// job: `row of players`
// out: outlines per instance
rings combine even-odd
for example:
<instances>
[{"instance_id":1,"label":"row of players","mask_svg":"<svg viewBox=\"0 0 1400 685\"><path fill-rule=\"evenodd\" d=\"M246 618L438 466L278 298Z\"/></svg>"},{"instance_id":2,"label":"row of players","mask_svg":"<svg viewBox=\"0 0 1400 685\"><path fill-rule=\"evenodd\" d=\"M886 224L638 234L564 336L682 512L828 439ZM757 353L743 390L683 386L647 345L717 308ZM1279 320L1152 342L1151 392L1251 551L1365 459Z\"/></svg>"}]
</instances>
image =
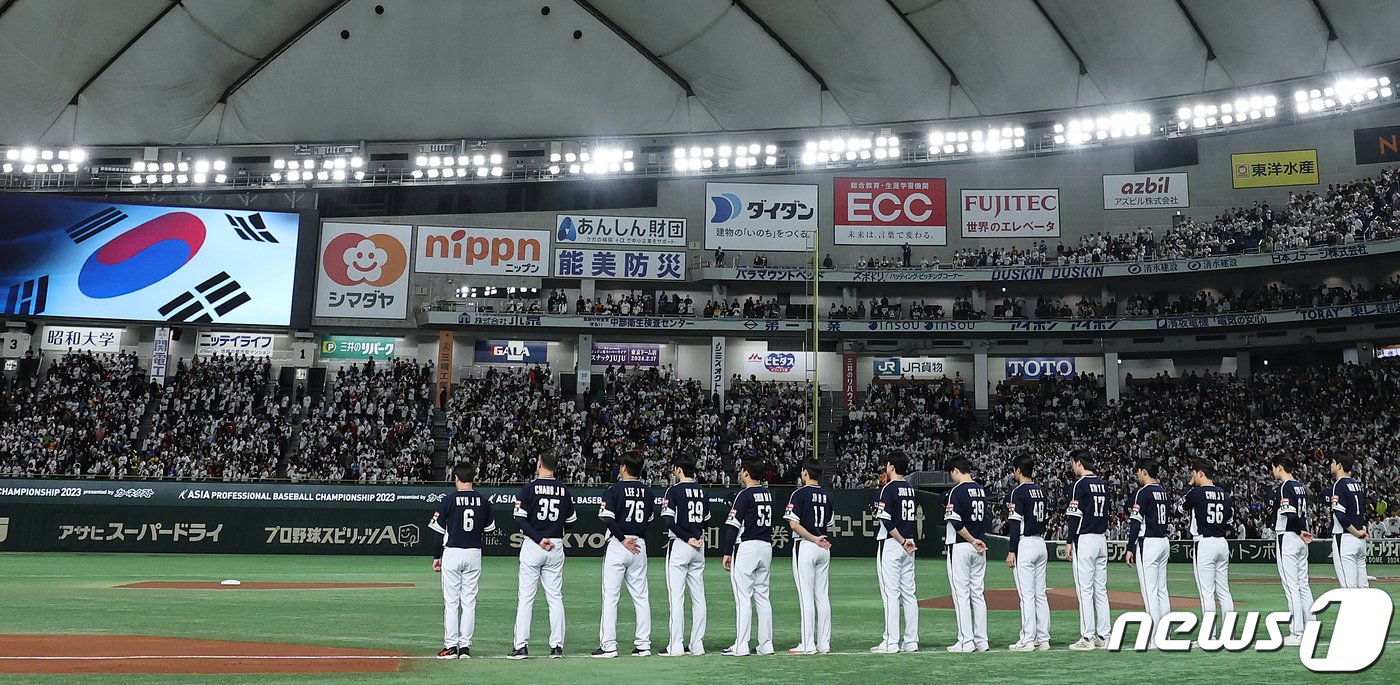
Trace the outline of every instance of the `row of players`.
<instances>
[{"instance_id":1,"label":"row of players","mask_svg":"<svg viewBox=\"0 0 1400 685\"><path fill-rule=\"evenodd\" d=\"M537 477L524 485L515 500L513 516L525 538L520 551L518 605L511 659L527 659L535 595L542 586L549 609L551 658L561 658L566 628L562 589L564 527L578 520L570 493L555 477L556 457L546 452L536 462ZM651 620L647 576L646 532L656 513L654 499L639 477L644 467L644 455L630 452L622 460L619 480L605 491L599 514L610 534L603 565L603 607L597 658L617 657L616 619L622 585L626 584L637 614L633 656L651 655ZM737 617L735 642L721 651L726 656L749 655L753 614L757 614L756 654L774 654L770 587L775 497L754 474L764 473L763 463L744 462L739 475L744 488L735 495L725 526L723 566L731 574ZM496 529L489 502L473 488L475 465L459 463L452 471L457 490L444 499L429 526L444 537L433 564L441 572L445 603L443 659L470 658L484 534ZM709 516L705 492L697 482L694 462L673 463L675 481L660 503L668 537L665 561L669 616L669 641L661 656L701 655L707 624L702 529ZM871 653L918 652L918 607L915 593L916 507L905 455L895 452L884 461L884 481L873 506L878 522L878 580L884 608L884 637ZM959 456L945 465L955 485L947 494L944 543L959 637L948 652L967 653L989 650L984 585L989 514L986 490L974 480L970 461ZM1078 449L1067 455L1076 478L1067 495L1068 547L1079 602L1081 638L1068 649L1085 652L1105 647L1110 631L1107 579L1108 486L1094 471L1094 453ZM821 467L811 460L801 467L801 481L782 515L794 533L793 564L801 618L799 643L789 654L830 653L831 627L828 575L831 545L826 534L834 516L829 495L820 487ZM1048 651L1050 614L1046 589L1046 493L1034 480L1036 460L1024 455L1013 463L1016 485L1005 501L1010 539L1006 564L1013 569L1021 610L1021 632L1010 651ZM1228 580L1229 549L1225 539L1234 509L1230 495L1214 483L1214 466L1200 461L1191 468L1191 487L1175 508L1188 517L1195 544L1194 569L1203 611L1202 634L1213 635L1215 614L1235 611ZM1131 500L1127 564L1136 569L1145 606L1154 624L1170 611L1167 584L1169 499L1157 480L1158 463L1146 459L1135 466L1139 488ZM1313 601L1308 582L1307 492L1293 476L1294 461L1280 457L1272 465L1278 567L1291 615L1288 645L1300 644ZM1341 451L1331 456L1334 563L1342 587L1366 587L1365 502L1361 487L1350 477L1354 456ZM685 631L685 594L692 608L689 641Z\"/></svg>"}]
</instances>

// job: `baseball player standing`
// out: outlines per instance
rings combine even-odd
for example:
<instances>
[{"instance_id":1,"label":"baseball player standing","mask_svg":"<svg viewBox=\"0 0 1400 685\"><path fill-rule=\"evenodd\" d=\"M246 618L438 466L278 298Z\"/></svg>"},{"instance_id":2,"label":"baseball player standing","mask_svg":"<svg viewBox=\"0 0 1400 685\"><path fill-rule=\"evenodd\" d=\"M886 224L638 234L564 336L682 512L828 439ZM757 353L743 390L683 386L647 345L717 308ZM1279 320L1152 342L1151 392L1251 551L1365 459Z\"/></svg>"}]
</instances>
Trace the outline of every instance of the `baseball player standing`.
<instances>
[{"instance_id":1,"label":"baseball player standing","mask_svg":"<svg viewBox=\"0 0 1400 685\"><path fill-rule=\"evenodd\" d=\"M1272 461L1272 476L1281 483L1274 496L1277 565L1291 616L1289 636L1285 637L1284 645L1299 646L1307 623L1310 619L1313 600L1309 579L1309 545L1314 538L1305 525L1308 513L1306 488L1292 476L1297 464L1291 457L1279 456Z\"/></svg>"},{"instance_id":2,"label":"baseball player standing","mask_svg":"<svg viewBox=\"0 0 1400 685\"><path fill-rule=\"evenodd\" d=\"M437 655L438 659L470 658L470 648L474 634L476 596L478 591L484 533L496 530L491 508L485 497L472 489L477 467L473 464L459 463L452 470L456 490L445 497L429 523L429 528L443 536L443 544L435 549L433 570L442 573L441 582L445 603L444 626L444 647Z\"/></svg>"},{"instance_id":3,"label":"baseball player standing","mask_svg":"<svg viewBox=\"0 0 1400 685\"><path fill-rule=\"evenodd\" d=\"M1331 495L1334 568L1340 585L1344 588L1369 588L1366 566L1367 562L1367 532L1365 528L1366 501L1363 489L1350 475L1356 458L1349 451L1337 450L1331 458L1329 469L1335 480Z\"/></svg>"},{"instance_id":4,"label":"baseball player standing","mask_svg":"<svg viewBox=\"0 0 1400 685\"><path fill-rule=\"evenodd\" d=\"M1046 586L1046 576L1048 556L1045 540L1046 497L1042 489L1033 479L1035 463L1033 456L1023 454L1013 461L1013 476L1017 484L1008 495L1008 516L1009 550L1006 562L1012 570L1020 601L1021 625L1019 640L1008 647L1009 651L1048 651L1050 616Z\"/></svg>"},{"instance_id":5,"label":"baseball player standing","mask_svg":"<svg viewBox=\"0 0 1400 685\"><path fill-rule=\"evenodd\" d=\"M745 656L750 653L749 644L752 614L757 613L757 655L774 654L772 630L772 612L770 600L770 581L774 503L772 494L759 479L763 472L763 463L755 461L744 461L739 476L744 488L735 497L726 525L724 569L730 571L737 616L735 643L721 652L725 656Z\"/></svg>"},{"instance_id":6,"label":"baseball player standing","mask_svg":"<svg viewBox=\"0 0 1400 685\"><path fill-rule=\"evenodd\" d=\"M872 653L918 652L918 610L915 581L916 523L917 507L914 497L915 489L904 480L908 470L908 459L902 452L894 451L886 459L885 474L887 481L881 489L875 502L877 519L880 525L877 535L877 572L884 610L884 631L881 643L870 649ZM904 631L901 638L899 630L901 606L904 614Z\"/></svg>"},{"instance_id":7,"label":"baseball player standing","mask_svg":"<svg viewBox=\"0 0 1400 685\"><path fill-rule=\"evenodd\" d=\"M1220 621L1215 618L1218 603L1220 617L1233 612L1234 606L1228 578L1230 556L1226 533L1233 518L1233 500L1225 491L1214 483L1215 469L1209 462L1197 461L1193 466L1191 474L1191 487L1183 497L1181 509L1189 518L1191 536L1195 542L1194 573L1202 608L1202 634L1215 635L1224 633Z\"/></svg>"},{"instance_id":8,"label":"baseball player standing","mask_svg":"<svg viewBox=\"0 0 1400 685\"><path fill-rule=\"evenodd\" d=\"M572 498L566 487L554 477L557 466L556 454L546 451L537 460L537 477L523 486L515 501L514 518L525 537L522 543L519 562L518 605L514 636L514 648L506 657L515 660L528 658L528 647L534 601L538 585L544 589L549 610L550 632L550 658L561 658L565 632L565 609L562 595L563 571L565 557L562 536L565 526L577 520Z\"/></svg>"},{"instance_id":9,"label":"baseball player standing","mask_svg":"<svg viewBox=\"0 0 1400 685\"><path fill-rule=\"evenodd\" d=\"M1106 538L1108 510L1108 491L1105 482L1093 472L1094 456L1087 449L1076 449L1070 453L1073 472L1077 479L1070 488L1067 510L1067 539L1066 554L1073 567L1080 612L1081 639L1068 647L1075 651L1088 651L1106 647L1111 628L1107 588L1107 547Z\"/></svg>"},{"instance_id":10,"label":"baseball player standing","mask_svg":"<svg viewBox=\"0 0 1400 685\"><path fill-rule=\"evenodd\" d=\"M963 457L955 457L947 461L946 469L955 484L948 494L945 508L947 557L947 566L957 625L958 638L956 643L946 648L952 653L988 652L987 613L984 591L987 546L981 538L985 536L987 519L985 490L972 479L971 461Z\"/></svg>"},{"instance_id":11,"label":"baseball player standing","mask_svg":"<svg viewBox=\"0 0 1400 685\"><path fill-rule=\"evenodd\" d=\"M1170 548L1167 518L1168 497L1158 481L1159 465L1155 460L1142 459L1137 462L1136 476L1140 486L1134 496L1129 517L1130 523L1125 561L1132 568L1135 564L1146 612L1151 616L1148 645L1152 647L1155 643L1150 634L1155 627L1171 610L1167 582L1167 570Z\"/></svg>"},{"instance_id":12,"label":"baseball player standing","mask_svg":"<svg viewBox=\"0 0 1400 685\"><path fill-rule=\"evenodd\" d=\"M605 491L599 515L605 523L610 534L603 565L603 602L600 629L600 647L590 655L595 658L613 658L617 656L616 628L618 604L624 578L634 604L635 616L635 638L632 656L649 656L651 623L647 576L646 530L654 517L653 497L639 478L645 463L644 456L638 452L630 452L622 458L619 481L614 483Z\"/></svg>"},{"instance_id":13,"label":"baseball player standing","mask_svg":"<svg viewBox=\"0 0 1400 685\"><path fill-rule=\"evenodd\" d=\"M662 502L662 514L669 536L665 564L669 610L669 642L661 656L704 655L703 641L707 626L707 610L704 586L705 559L704 554L703 527L709 516L706 496L703 489L696 481L697 465L689 459L680 459L673 463L674 476L677 482L668 489ZM692 622L689 645L685 645L684 599L688 588L691 601Z\"/></svg>"},{"instance_id":14,"label":"baseball player standing","mask_svg":"<svg viewBox=\"0 0 1400 685\"><path fill-rule=\"evenodd\" d=\"M832 625L829 595L829 572L831 544L826 535L834 515L829 495L819 484L822 473L821 465L810 459L801 466L801 485L792 493L784 518L788 521L796 539L793 548L793 572L797 588L800 612L800 643L788 652L794 654L829 653Z\"/></svg>"}]
</instances>

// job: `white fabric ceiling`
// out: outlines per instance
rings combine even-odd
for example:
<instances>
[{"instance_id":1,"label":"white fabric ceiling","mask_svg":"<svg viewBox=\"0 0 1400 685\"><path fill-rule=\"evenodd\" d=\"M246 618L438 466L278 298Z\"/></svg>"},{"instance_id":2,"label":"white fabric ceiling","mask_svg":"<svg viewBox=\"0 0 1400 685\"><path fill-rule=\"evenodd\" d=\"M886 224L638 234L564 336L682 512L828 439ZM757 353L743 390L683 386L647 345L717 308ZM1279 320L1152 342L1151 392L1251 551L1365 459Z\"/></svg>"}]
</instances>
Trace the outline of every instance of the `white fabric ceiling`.
<instances>
[{"instance_id":1,"label":"white fabric ceiling","mask_svg":"<svg viewBox=\"0 0 1400 685\"><path fill-rule=\"evenodd\" d=\"M958 0L398 0L0 0L0 144L99 145L370 141L655 134L885 123L1090 106L1252 85L1400 61L1392 27L1400 26L1400 3L1385 0Z\"/></svg>"}]
</instances>

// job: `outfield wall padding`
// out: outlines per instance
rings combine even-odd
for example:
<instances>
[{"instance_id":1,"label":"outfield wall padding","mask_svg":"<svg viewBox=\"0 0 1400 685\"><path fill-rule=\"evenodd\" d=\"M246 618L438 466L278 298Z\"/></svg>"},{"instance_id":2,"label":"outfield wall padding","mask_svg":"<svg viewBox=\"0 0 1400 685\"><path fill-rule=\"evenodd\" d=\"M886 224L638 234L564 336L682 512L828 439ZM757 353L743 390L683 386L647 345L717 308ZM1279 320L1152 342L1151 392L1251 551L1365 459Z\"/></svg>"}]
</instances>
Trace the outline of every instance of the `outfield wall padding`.
<instances>
[{"instance_id":1,"label":"outfield wall padding","mask_svg":"<svg viewBox=\"0 0 1400 685\"><path fill-rule=\"evenodd\" d=\"M441 538L427 527L432 514L451 488L429 486L162 482L0 479L0 551L29 551L430 555ZM877 523L871 508L876 490L832 490L835 519L830 536L835 556L874 557ZM571 556L601 556L607 541L606 528L598 516L603 488L571 488L579 520L566 531L565 544ZM487 537L486 555L515 555L523 539L512 517L512 501L519 487L484 486L478 489L489 497L500 531ZM920 491L917 498L921 557L939 557L943 532L941 501L936 494ZM721 544L728 505L738 487L708 487L711 517L703 533L707 549L714 554ZM775 555L792 552L791 532L781 516L792 487L773 487L778 509L775 513ZM662 556L667 536L659 519L651 527L647 545L652 556ZM652 487L658 501L658 514L663 487Z\"/></svg>"}]
</instances>

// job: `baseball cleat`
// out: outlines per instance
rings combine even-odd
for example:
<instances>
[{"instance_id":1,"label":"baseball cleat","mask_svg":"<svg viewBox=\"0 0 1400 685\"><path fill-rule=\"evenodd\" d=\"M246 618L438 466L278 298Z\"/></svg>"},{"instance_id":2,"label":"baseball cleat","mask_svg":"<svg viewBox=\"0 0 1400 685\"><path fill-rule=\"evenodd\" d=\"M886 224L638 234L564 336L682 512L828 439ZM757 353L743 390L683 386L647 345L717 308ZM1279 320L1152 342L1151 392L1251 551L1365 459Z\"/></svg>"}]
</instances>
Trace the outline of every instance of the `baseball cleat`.
<instances>
[{"instance_id":1,"label":"baseball cleat","mask_svg":"<svg viewBox=\"0 0 1400 685\"><path fill-rule=\"evenodd\" d=\"M1302 641L1300 638L1289 635L1283 639L1283 646L1302 646Z\"/></svg>"},{"instance_id":2,"label":"baseball cleat","mask_svg":"<svg viewBox=\"0 0 1400 685\"><path fill-rule=\"evenodd\" d=\"M593 651L590 656L593 658L604 658L608 659L615 658L619 655L616 650L605 650L600 648Z\"/></svg>"},{"instance_id":3,"label":"baseball cleat","mask_svg":"<svg viewBox=\"0 0 1400 685\"><path fill-rule=\"evenodd\" d=\"M702 656L706 654L705 650L701 649L689 649L686 651L686 655L693 656Z\"/></svg>"},{"instance_id":4,"label":"baseball cleat","mask_svg":"<svg viewBox=\"0 0 1400 685\"><path fill-rule=\"evenodd\" d=\"M727 647L722 650L721 655L728 657L743 656L747 656L750 654L746 652L739 653L733 646Z\"/></svg>"},{"instance_id":5,"label":"baseball cleat","mask_svg":"<svg viewBox=\"0 0 1400 685\"><path fill-rule=\"evenodd\" d=\"M471 659L470 651L470 647L458 647L458 659Z\"/></svg>"},{"instance_id":6,"label":"baseball cleat","mask_svg":"<svg viewBox=\"0 0 1400 685\"><path fill-rule=\"evenodd\" d=\"M1029 643L1017 642L1008 646L1008 650L1014 652L1028 652L1036 650L1036 645Z\"/></svg>"},{"instance_id":7,"label":"baseball cleat","mask_svg":"<svg viewBox=\"0 0 1400 685\"><path fill-rule=\"evenodd\" d=\"M975 646L975 651L980 652L986 652L990 650L990 647L988 643L982 643Z\"/></svg>"},{"instance_id":8,"label":"baseball cleat","mask_svg":"<svg viewBox=\"0 0 1400 685\"><path fill-rule=\"evenodd\" d=\"M1091 638L1083 638L1068 646L1068 649L1072 651L1092 651L1097 648L1095 641Z\"/></svg>"},{"instance_id":9,"label":"baseball cleat","mask_svg":"<svg viewBox=\"0 0 1400 685\"><path fill-rule=\"evenodd\" d=\"M634 648L631 653L631 656L636 657L641 657L650 656L652 653L650 649L638 648Z\"/></svg>"},{"instance_id":10,"label":"baseball cleat","mask_svg":"<svg viewBox=\"0 0 1400 685\"><path fill-rule=\"evenodd\" d=\"M528 648L524 645L513 650L507 654L506 658L512 660L522 660L528 658Z\"/></svg>"},{"instance_id":11,"label":"baseball cleat","mask_svg":"<svg viewBox=\"0 0 1400 685\"><path fill-rule=\"evenodd\" d=\"M899 648L881 644L873 647L868 650L872 653L881 654L893 654L899 652Z\"/></svg>"},{"instance_id":12,"label":"baseball cleat","mask_svg":"<svg viewBox=\"0 0 1400 685\"><path fill-rule=\"evenodd\" d=\"M1050 651L1051 647L1049 641L1043 641L1035 643L1035 647L1036 651L1042 651L1040 652Z\"/></svg>"},{"instance_id":13,"label":"baseball cleat","mask_svg":"<svg viewBox=\"0 0 1400 685\"><path fill-rule=\"evenodd\" d=\"M688 653L684 651L677 651L673 652L668 649L664 649L658 652L658 656L665 657L676 657L683 656Z\"/></svg>"},{"instance_id":14,"label":"baseball cleat","mask_svg":"<svg viewBox=\"0 0 1400 685\"><path fill-rule=\"evenodd\" d=\"M454 647L446 647L437 653L437 659L455 659L459 658L458 648Z\"/></svg>"},{"instance_id":15,"label":"baseball cleat","mask_svg":"<svg viewBox=\"0 0 1400 685\"><path fill-rule=\"evenodd\" d=\"M1108 640L1104 637L1094 637L1094 644L1096 649L1106 649L1108 645Z\"/></svg>"},{"instance_id":16,"label":"baseball cleat","mask_svg":"<svg viewBox=\"0 0 1400 685\"><path fill-rule=\"evenodd\" d=\"M550 648L549 658L554 659L562 659L563 657L562 646L554 646Z\"/></svg>"},{"instance_id":17,"label":"baseball cleat","mask_svg":"<svg viewBox=\"0 0 1400 685\"><path fill-rule=\"evenodd\" d=\"M915 653L919 652L919 646L916 644L909 644L911 645L906 645L901 648L901 651L905 653Z\"/></svg>"},{"instance_id":18,"label":"baseball cleat","mask_svg":"<svg viewBox=\"0 0 1400 685\"><path fill-rule=\"evenodd\" d=\"M790 648L787 653L791 655L808 655L817 653L813 650L806 650L799 647Z\"/></svg>"},{"instance_id":19,"label":"baseball cleat","mask_svg":"<svg viewBox=\"0 0 1400 685\"><path fill-rule=\"evenodd\" d=\"M972 653L976 651L975 647L965 647L959 643L947 646L946 651L950 653Z\"/></svg>"}]
</instances>

